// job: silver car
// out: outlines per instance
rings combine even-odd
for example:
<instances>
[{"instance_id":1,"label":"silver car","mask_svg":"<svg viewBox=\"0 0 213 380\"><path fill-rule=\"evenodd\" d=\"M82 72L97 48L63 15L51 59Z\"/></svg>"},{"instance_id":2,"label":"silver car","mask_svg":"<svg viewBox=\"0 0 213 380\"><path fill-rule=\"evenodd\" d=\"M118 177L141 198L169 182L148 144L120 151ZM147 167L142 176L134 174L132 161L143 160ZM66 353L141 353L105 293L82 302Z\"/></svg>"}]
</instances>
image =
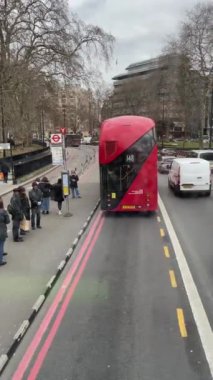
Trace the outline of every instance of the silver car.
<instances>
[{"instance_id":1,"label":"silver car","mask_svg":"<svg viewBox=\"0 0 213 380\"><path fill-rule=\"evenodd\" d=\"M158 169L159 173L166 174L168 174L172 163L173 161L176 157L174 156L164 156L161 161L160 161L158 165Z\"/></svg>"}]
</instances>

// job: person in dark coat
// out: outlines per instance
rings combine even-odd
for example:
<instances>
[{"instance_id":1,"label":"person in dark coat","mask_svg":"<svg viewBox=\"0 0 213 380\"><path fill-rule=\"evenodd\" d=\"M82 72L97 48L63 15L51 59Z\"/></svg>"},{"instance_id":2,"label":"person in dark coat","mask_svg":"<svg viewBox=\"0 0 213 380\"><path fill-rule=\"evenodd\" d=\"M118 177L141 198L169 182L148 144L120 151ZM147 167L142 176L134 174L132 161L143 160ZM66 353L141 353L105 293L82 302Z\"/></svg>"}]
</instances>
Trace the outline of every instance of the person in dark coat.
<instances>
[{"instance_id":1,"label":"person in dark coat","mask_svg":"<svg viewBox=\"0 0 213 380\"><path fill-rule=\"evenodd\" d=\"M27 196L25 188L22 186L19 187L19 188L21 203L22 209L24 216L28 222L31 218L30 215L30 204L28 196ZM24 230L20 229L20 233L21 235L25 235L26 233Z\"/></svg>"},{"instance_id":2,"label":"person in dark coat","mask_svg":"<svg viewBox=\"0 0 213 380\"><path fill-rule=\"evenodd\" d=\"M13 195L10 201L11 211L13 226L12 230L13 232L13 238L14 242L22 242L23 240L24 239L19 236L20 223L24 216L22 209L20 196L20 192L18 188L15 188L13 191Z\"/></svg>"},{"instance_id":3,"label":"person in dark coat","mask_svg":"<svg viewBox=\"0 0 213 380\"><path fill-rule=\"evenodd\" d=\"M79 178L76 172L77 171L72 170L71 172L70 179L70 186L72 194L72 198L81 198L80 193L78 188L78 184Z\"/></svg>"},{"instance_id":4,"label":"person in dark coat","mask_svg":"<svg viewBox=\"0 0 213 380\"><path fill-rule=\"evenodd\" d=\"M38 186L38 184L35 180L32 184L32 189L29 193L29 197L31 204L31 225L33 230L35 230L35 223L38 229L42 228L40 224L41 214L41 207L43 196L41 191Z\"/></svg>"},{"instance_id":5,"label":"person in dark coat","mask_svg":"<svg viewBox=\"0 0 213 380\"><path fill-rule=\"evenodd\" d=\"M43 197L41 209L42 209L42 214L49 214L50 202L50 198L52 186L49 181L47 177L43 177L40 183L39 184L39 189L42 191Z\"/></svg>"},{"instance_id":6,"label":"person in dark coat","mask_svg":"<svg viewBox=\"0 0 213 380\"><path fill-rule=\"evenodd\" d=\"M58 211L59 209L58 214L61 215L62 215L62 202L64 201L63 190L62 184L62 180L63 179L59 178L56 184L53 185L54 196L54 200L58 203Z\"/></svg>"},{"instance_id":7,"label":"person in dark coat","mask_svg":"<svg viewBox=\"0 0 213 380\"><path fill-rule=\"evenodd\" d=\"M7 232L7 224L11 223L10 222L10 219L8 214L6 210L4 209L4 205L2 200L0 197L0 267L8 263L4 260L3 261L3 256L7 254L5 253L4 252L4 246L6 238L8 237Z\"/></svg>"}]
</instances>

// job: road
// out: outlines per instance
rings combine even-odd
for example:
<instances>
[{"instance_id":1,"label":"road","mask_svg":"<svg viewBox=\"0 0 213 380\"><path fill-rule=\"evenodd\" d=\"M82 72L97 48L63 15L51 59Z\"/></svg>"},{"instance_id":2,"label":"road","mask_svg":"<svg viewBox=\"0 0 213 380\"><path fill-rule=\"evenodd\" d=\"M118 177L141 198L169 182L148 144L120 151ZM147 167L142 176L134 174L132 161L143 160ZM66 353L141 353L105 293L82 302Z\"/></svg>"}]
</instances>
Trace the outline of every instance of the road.
<instances>
[{"instance_id":1,"label":"road","mask_svg":"<svg viewBox=\"0 0 213 380\"><path fill-rule=\"evenodd\" d=\"M176 197L174 195L168 188L167 179L167 175L159 175L159 181L160 193L182 245L184 251L194 279L199 291L203 303L208 315L209 320L213 330L213 253L212 249L213 245L213 231L212 227L213 223L213 194L209 197L198 197L194 196Z\"/></svg>"},{"instance_id":2,"label":"road","mask_svg":"<svg viewBox=\"0 0 213 380\"><path fill-rule=\"evenodd\" d=\"M130 380L211 380L211 376L186 293L175 255L161 213L149 218L138 215L120 215L108 216L97 211L93 223L81 242L54 290L2 377L3 380L37 379L42 380L100 380ZM181 243L184 249L208 316L211 321L212 310L211 301L212 282L209 273L209 267L212 262L206 238L212 239L208 234L208 229L204 229L205 213L202 218L202 208L209 215L207 210L211 207L211 199L202 198L196 199L179 199L167 192L166 177L160 176L160 193L168 209ZM200 225L200 244L193 243L194 235L198 233ZM203 261L198 257L201 244L203 244Z\"/></svg>"}]
</instances>

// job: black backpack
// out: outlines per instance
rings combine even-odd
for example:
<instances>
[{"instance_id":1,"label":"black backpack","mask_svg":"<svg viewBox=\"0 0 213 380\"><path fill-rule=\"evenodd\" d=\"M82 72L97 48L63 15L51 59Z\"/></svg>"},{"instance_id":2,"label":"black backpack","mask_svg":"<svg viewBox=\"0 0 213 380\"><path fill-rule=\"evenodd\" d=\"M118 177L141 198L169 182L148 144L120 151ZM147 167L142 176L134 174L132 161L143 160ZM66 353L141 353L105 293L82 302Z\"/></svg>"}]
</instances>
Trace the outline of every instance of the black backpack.
<instances>
[{"instance_id":1,"label":"black backpack","mask_svg":"<svg viewBox=\"0 0 213 380\"><path fill-rule=\"evenodd\" d=\"M9 214L13 215L14 213L14 209L12 205L10 204L8 204L7 209L7 210L9 213Z\"/></svg>"}]
</instances>

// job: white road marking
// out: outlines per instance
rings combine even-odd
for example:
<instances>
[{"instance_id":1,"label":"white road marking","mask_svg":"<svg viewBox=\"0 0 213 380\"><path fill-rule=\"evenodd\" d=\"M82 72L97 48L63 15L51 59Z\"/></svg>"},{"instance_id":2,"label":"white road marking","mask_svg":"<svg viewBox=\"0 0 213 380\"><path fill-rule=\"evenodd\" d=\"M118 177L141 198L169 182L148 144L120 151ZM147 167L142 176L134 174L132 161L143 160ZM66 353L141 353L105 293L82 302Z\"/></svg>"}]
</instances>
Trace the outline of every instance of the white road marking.
<instances>
[{"instance_id":1,"label":"white road marking","mask_svg":"<svg viewBox=\"0 0 213 380\"><path fill-rule=\"evenodd\" d=\"M14 336L15 337L12 339L16 340L21 338L19 337L22 337L24 335L30 324L28 320L24 320L21 325L20 327Z\"/></svg>"},{"instance_id":2,"label":"white road marking","mask_svg":"<svg viewBox=\"0 0 213 380\"><path fill-rule=\"evenodd\" d=\"M55 281L56 275L53 275L46 285L46 288L50 288L50 290L54 281Z\"/></svg>"},{"instance_id":3,"label":"white road marking","mask_svg":"<svg viewBox=\"0 0 213 380\"><path fill-rule=\"evenodd\" d=\"M62 270L66 264L66 261L64 260L62 260L57 269L60 270Z\"/></svg>"},{"instance_id":4,"label":"white road marking","mask_svg":"<svg viewBox=\"0 0 213 380\"><path fill-rule=\"evenodd\" d=\"M8 362L8 356L6 354L2 354L0 357L0 371L2 371L2 370L7 362Z\"/></svg>"},{"instance_id":5,"label":"white road marking","mask_svg":"<svg viewBox=\"0 0 213 380\"><path fill-rule=\"evenodd\" d=\"M213 378L213 333L206 313L191 273L183 251L173 226L169 216L160 195L159 196L159 206L165 222L174 250L181 274L189 301L194 318L200 337L206 357L210 370L212 376Z\"/></svg>"},{"instance_id":6,"label":"white road marking","mask_svg":"<svg viewBox=\"0 0 213 380\"><path fill-rule=\"evenodd\" d=\"M32 308L33 310L38 311L42 305L45 300L45 296L44 295L40 295L36 301Z\"/></svg>"}]
</instances>

